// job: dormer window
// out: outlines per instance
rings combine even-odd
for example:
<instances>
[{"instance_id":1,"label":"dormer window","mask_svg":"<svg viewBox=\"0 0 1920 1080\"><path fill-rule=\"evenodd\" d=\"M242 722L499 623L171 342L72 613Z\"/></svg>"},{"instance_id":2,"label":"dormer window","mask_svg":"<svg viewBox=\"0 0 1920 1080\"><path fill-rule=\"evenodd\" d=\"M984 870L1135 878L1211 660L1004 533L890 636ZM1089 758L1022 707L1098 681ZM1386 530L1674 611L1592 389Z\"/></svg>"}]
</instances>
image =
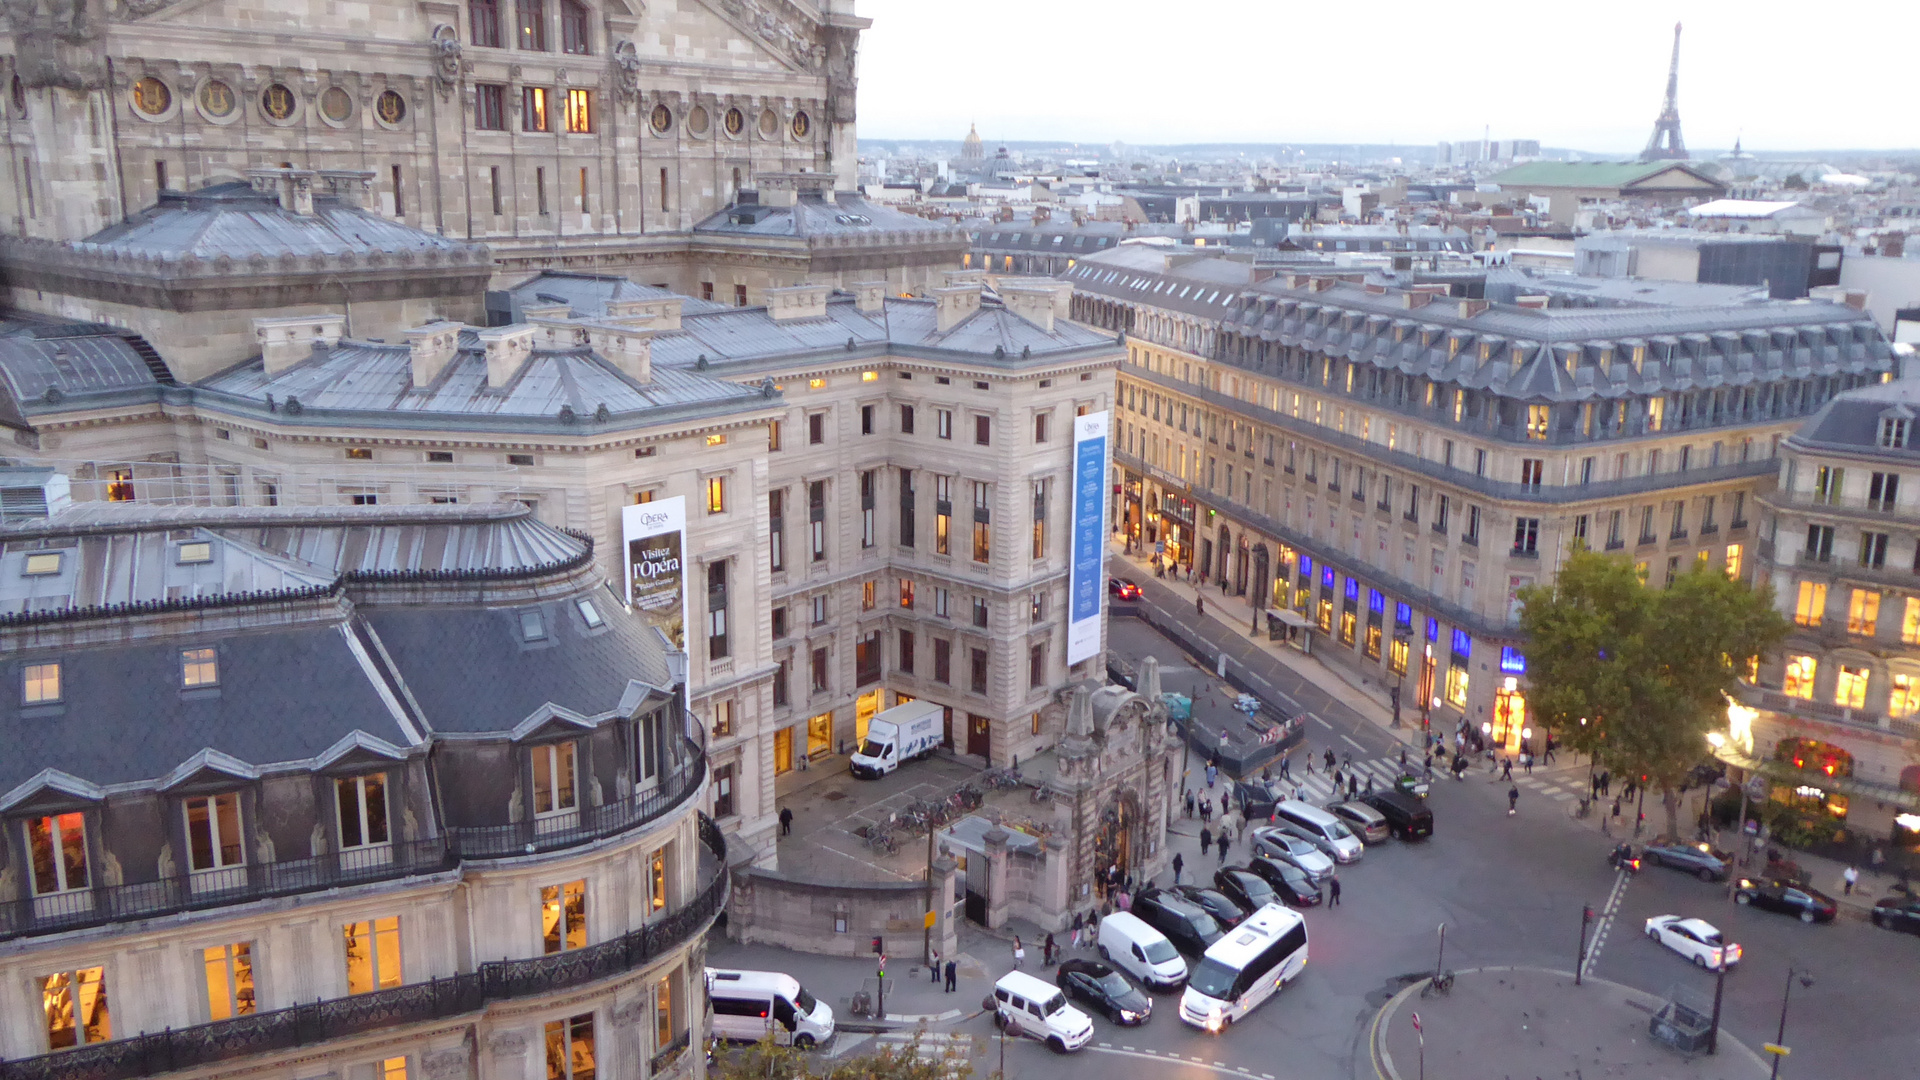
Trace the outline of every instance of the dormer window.
<instances>
[{"instance_id":1,"label":"dormer window","mask_svg":"<svg viewBox=\"0 0 1920 1080\"><path fill-rule=\"evenodd\" d=\"M572 814L577 807L576 770L576 744L570 741L532 747L533 805L536 818L549 818Z\"/></svg>"},{"instance_id":2,"label":"dormer window","mask_svg":"<svg viewBox=\"0 0 1920 1080\"><path fill-rule=\"evenodd\" d=\"M22 705L37 705L58 703L61 699L61 665L57 660L24 665L23 670Z\"/></svg>"},{"instance_id":3,"label":"dormer window","mask_svg":"<svg viewBox=\"0 0 1920 1080\"><path fill-rule=\"evenodd\" d=\"M85 890L90 886L89 865L83 812L69 813L31 818L25 824L35 895L43 896Z\"/></svg>"},{"instance_id":4,"label":"dormer window","mask_svg":"<svg viewBox=\"0 0 1920 1080\"><path fill-rule=\"evenodd\" d=\"M189 689L218 685L218 668L216 652L212 647L181 650L182 688Z\"/></svg>"},{"instance_id":5,"label":"dormer window","mask_svg":"<svg viewBox=\"0 0 1920 1080\"><path fill-rule=\"evenodd\" d=\"M1878 440L1878 445L1883 448L1906 448L1910 419L1900 416L1883 416L1880 421Z\"/></svg>"},{"instance_id":6,"label":"dormer window","mask_svg":"<svg viewBox=\"0 0 1920 1080\"><path fill-rule=\"evenodd\" d=\"M245 861L238 794L227 794L186 799L184 806L189 867L193 872L207 872L243 865Z\"/></svg>"},{"instance_id":7,"label":"dormer window","mask_svg":"<svg viewBox=\"0 0 1920 1080\"><path fill-rule=\"evenodd\" d=\"M358 776L337 778L336 785L341 851L388 845L390 839L388 809L386 793L387 778L385 773L371 773Z\"/></svg>"}]
</instances>

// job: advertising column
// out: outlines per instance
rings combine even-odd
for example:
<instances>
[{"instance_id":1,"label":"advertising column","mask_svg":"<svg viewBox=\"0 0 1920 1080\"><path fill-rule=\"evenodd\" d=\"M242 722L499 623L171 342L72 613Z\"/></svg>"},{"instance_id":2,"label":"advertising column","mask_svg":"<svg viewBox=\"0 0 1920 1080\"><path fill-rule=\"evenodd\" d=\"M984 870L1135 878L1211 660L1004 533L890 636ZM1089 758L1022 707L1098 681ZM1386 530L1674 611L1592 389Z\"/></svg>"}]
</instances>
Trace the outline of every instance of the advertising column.
<instances>
[{"instance_id":1,"label":"advertising column","mask_svg":"<svg viewBox=\"0 0 1920 1080\"><path fill-rule=\"evenodd\" d=\"M1074 418L1073 495L1071 513L1071 552L1067 662L1074 665L1100 652L1102 635L1101 610L1105 574L1104 570L1109 412L1104 411Z\"/></svg>"},{"instance_id":2,"label":"advertising column","mask_svg":"<svg viewBox=\"0 0 1920 1080\"><path fill-rule=\"evenodd\" d=\"M626 593L628 604L652 626L659 628L676 649L686 649L687 597L684 564L685 530L685 497L677 497L622 507L622 528L626 554Z\"/></svg>"}]
</instances>

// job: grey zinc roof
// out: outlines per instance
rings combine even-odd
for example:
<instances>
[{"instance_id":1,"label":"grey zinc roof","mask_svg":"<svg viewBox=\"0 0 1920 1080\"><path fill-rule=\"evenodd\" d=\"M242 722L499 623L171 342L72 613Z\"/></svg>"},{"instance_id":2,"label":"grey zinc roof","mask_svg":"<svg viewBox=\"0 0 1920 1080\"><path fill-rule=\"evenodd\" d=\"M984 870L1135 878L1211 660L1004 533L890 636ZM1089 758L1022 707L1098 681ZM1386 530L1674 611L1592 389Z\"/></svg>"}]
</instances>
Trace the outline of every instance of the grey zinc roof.
<instances>
[{"instance_id":1,"label":"grey zinc roof","mask_svg":"<svg viewBox=\"0 0 1920 1080\"><path fill-rule=\"evenodd\" d=\"M683 296L664 288L636 283L624 277L551 271L544 271L504 291L511 301L511 317L514 322L523 322L525 308L558 303L566 303L579 318L604 318L609 301L681 299L683 313L697 313L730 309L729 305Z\"/></svg>"},{"instance_id":2,"label":"grey zinc roof","mask_svg":"<svg viewBox=\"0 0 1920 1080\"><path fill-rule=\"evenodd\" d=\"M159 385L157 378L128 342L107 327L54 325L11 319L0 320L0 422L22 423L24 417L37 411L58 408L63 399L82 395L146 389Z\"/></svg>"},{"instance_id":3,"label":"grey zinc roof","mask_svg":"<svg viewBox=\"0 0 1920 1080\"><path fill-rule=\"evenodd\" d=\"M1224 320L1232 315L1242 291L1253 283L1253 264L1225 258L1201 258L1168 267L1170 250L1152 245L1127 245L1113 252L1081 261L1063 276L1079 290L1124 302L1189 314L1204 319Z\"/></svg>"},{"instance_id":4,"label":"grey zinc roof","mask_svg":"<svg viewBox=\"0 0 1920 1080\"><path fill-rule=\"evenodd\" d=\"M1909 378L1859 388L1837 396L1823 406L1798 429L1790 441L1799 446L1811 449L1830 448L1858 452L1864 451L1888 460L1911 464L1920 460L1920 379ZM1882 417L1894 417L1908 420L1909 437L1905 447L1884 447L1878 442Z\"/></svg>"},{"instance_id":5,"label":"grey zinc roof","mask_svg":"<svg viewBox=\"0 0 1920 1080\"><path fill-rule=\"evenodd\" d=\"M156 204L92 235L79 246L173 259L184 257L245 259L256 254L300 256L461 250L474 246L388 219L324 195L315 195L312 216L300 216L282 211L276 196L255 191L248 182L234 181L187 192L162 191Z\"/></svg>"},{"instance_id":6,"label":"grey zinc roof","mask_svg":"<svg viewBox=\"0 0 1920 1080\"><path fill-rule=\"evenodd\" d=\"M715 213L694 226L694 232L768 236L786 236L799 238L912 233L926 239L949 240L965 236L956 228L872 203L856 193L837 193L833 201L803 192L793 205L738 204Z\"/></svg>"},{"instance_id":7,"label":"grey zinc roof","mask_svg":"<svg viewBox=\"0 0 1920 1080\"><path fill-rule=\"evenodd\" d=\"M429 386L413 388L409 346L346 340L269 377L258 358L199 384L211 392L262 402L271 394L278 403L297 398L302 413L312 410L389 414L398 417L447 417L554 418L567 408L582 423L595 416L601 404L614 416L631 416L655 411L751 405L759 399L755 391L718 379L657 364L647 385L635 383L585 346L556 350L536 348L504 388L488 387L486 358L476 330L461 331L459 353Z\"/></svg>"}]
</instances>

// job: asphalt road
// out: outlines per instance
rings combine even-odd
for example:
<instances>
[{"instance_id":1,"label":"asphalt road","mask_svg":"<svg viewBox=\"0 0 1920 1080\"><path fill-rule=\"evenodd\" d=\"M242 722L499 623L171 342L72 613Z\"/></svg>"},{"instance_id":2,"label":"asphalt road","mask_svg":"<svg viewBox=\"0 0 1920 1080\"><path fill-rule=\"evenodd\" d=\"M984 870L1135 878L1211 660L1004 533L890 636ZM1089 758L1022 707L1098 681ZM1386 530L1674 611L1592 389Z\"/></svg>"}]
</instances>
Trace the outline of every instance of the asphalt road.
<instances>
[{"instance_id":1,"label":"asphalt road","mask_svg":"<svg viewBox=\"0 0 1920 1080\"><path fill-rule=\"evenodd\" d=\"M1609 841L1568 817L1566 804L1525 788L1514 816L1507 813L1506 787L1478 769L1462 782L1439 778L1431 795L1437 833L1423 844L1388 841L1342 872L1343 906L1308 910L1311 961L1303 978L1221 1037L1206 1036L1179 1023L1176 995L1160 996L1150 1024L1125 1030L1096 1019L1096 1036L1086 1051L1062 1059L1030 1041L1006 1047L1008 1076L1074 1080L1223 1076L1281 1080L1375 1080L1365 1040L1368 1021L1385 998L1437 963L1440 924L1444 923L1447 968L1516 964L1572 969L1580 939L1582 906L1593 905L1605 924L1590 931L1602 941L1588 971L1658 995L1678 984L1712 995L1713 978L1643 936L1647 917L1670 912L1708 918L1745 947L1745 961L1725 980L1725 1029L1752 1048L1774 1039L1788 964L1810 968L1816 985L1794 989L1785 1042L1794 1049L1780 1076L1907 1080L1915 1075L1915 1038L1908 1015L1920 985L1920 940L1851 921L1816 926L1730 904L1723 889L1670 870L1650 868L1622 884L1606 864ZM1303 680L1213 623L1198 624L1190 608L1172 608L1165 590L1146 580L1147 602L1165 604L1164 615L1224 644L1229 656L1285 707L1310 713L1307 745L1316 755L1328 746L1361 761L1390 754L1396 744L1326 691ZM1136 619L1114 618L1109 629L1110 648L1129 660L1153 653L1166 665L1191 663L1179 648ZM1218 861L1201 855L1192 835L1175 839L1189 866L1210 876ZM977 1064L979 1076L997 1068L998 1046L990 1043ZM984 1037L993 1030L984 1016L963 1026ZM1177 829L1197 833L1197 822L1181 821ZM1584 773L1562 768L1577 783Z\"/></svg>"}]
</instances>

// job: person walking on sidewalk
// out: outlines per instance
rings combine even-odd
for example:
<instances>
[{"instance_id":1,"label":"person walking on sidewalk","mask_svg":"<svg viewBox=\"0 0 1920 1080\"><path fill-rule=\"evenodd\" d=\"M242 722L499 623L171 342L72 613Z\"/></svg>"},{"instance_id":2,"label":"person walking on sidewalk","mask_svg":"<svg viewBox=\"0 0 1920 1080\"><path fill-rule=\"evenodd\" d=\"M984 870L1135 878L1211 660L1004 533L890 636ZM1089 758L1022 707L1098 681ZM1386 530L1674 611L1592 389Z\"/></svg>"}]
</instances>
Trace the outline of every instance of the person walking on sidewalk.
<instances>
[{"instance_id":1,"label":"person walking on sidewalk","mask_svg":"<svg viewBox=\"0 0 1920 1080\"><path fill-rule=\"evenodd\" d=\"M1200 815L1203 825L1210 824L1213 811L1213 805L1210 796L1206 795L1202 795L1200 802Z\"/></svg>"},{"instance_id":2,"label":"person walking on sidewalk","mask_svg":"<svg viewBox=\"0 0 1920 1080\"><path fill-rule=\"evenodd\" d=\"M1022 939L1016 935L1014 939L1013 948L1014 966L1016 970L1022 969L1025 954L1024 945Z\"/></svg>"},{"instance_id":3,"label":"person walking on sidewalk","mask_svg":"<svg viewBox=\"0 0 1920 1080\"><path fill-rule=\"evenodd\" d=\"M1357 775L1350 774L1348 777L1347 792L1347 796L1349 800L1357 798L1358 794L1358 782ZM1369 775L1369 785L1371 786L1372 779Z\"/></svg>"},{"instance_id":4,"label":"person walking on sidewalk","mask_svg":"<svg viewBox=\"0 0 1920 1080\"><path fill-rule=\"evenodd\" d=\"M1173 856L1171 863L1174 884L1179 885L1184 863L1183 856L1177 852ZM1077 944L1077 931L1076 933L1076 946Z\"/></svg>"},{"instance_id":5,"label":"person walking on sidewalk","mask_svg":"<svg viewBox=\"0 0 1920 1080\"><path fill-rule=\"evenodd\" d=\"M1500 780L1511 783L1513 778L1511 774L1512 764L1512 760L1509 758L1503 760Z\"/></svg>"},{"instance_id":6,"label":"person walking on sidewalk","mask_svg":"<svg viewBox=\"0 0 1920 1080\"><path fill-rule=\"evenodd\" d=\"M953 959L946 960L944 971L945 981L944 991L952 994L957 988L957 964Z\"/></svg>"},{"instance_id":7,"label":"person walking on sidewalk","mask_svg":"<svg viewBox=\"0 0 1920 1080\"><path fill-rule=\"evenodd\" d=\"M929 967L930 973L930 981L936 984L940 983L942 968L938 949L932 949Z\"/></svg>"},{"instance_id":8,"label":"person walking on sidewalk","mask_svg":"<svg viewBox=\"0 0 1920 1080\"><path fill-rule=\"evenodd\" d=\"M1045 966L1050 967L1054 965L1057 946L1053 933L1049 932L1043 943L1043 961Z\"/></svg>"},{"instance_id":9,"label":"person walking on sidewalk","mask_svg":"<svg viewBox=\"0 0 1920 1080\"><path fill-rule=\"evenodd\" d=\"M1196 810L1196 801L1194 791L1190 788L1186 790L1184 803L1185 807L1185 816L1191 818L1195 816Z\"/></svg>"},{"instance_id":10,"label":"person walking on sidewalk","mask_svg":"<svg viewBox=\"0 0 1920 1080\"><path fill-rule=\"evenodd\" d=\"M1339 906L1342 888L1339 878L1335 876L1329 879L1329 898L1328 907Z\"/></svg>"},{"instance_id":11,"label":"person walking on sidewalk","mask_svg":"<svg viewBox=\"0 0 1920 1080\"><path fill-rule=\"evenodd\" d=\"M1849 865L1844 871L1842 876L1843 884L1843 895L1851 895L1859 877L1859 873L1856 867Z\"/></svg>"},{"instance_id":12,"label":"person walking on sidewalk","mask_svg":"<svg viewBox=\"0 0 1920 1080\"><path fill-rule=\"evenodd\" d=\"M1280 769L1280 778L1284 781L1292 781L1290 770L1291 764L1291 755L1281 758Z\"/></svg>"},{"instance_id":13,"label":"person walking on sidewalk","mask_svg":"<svg viewBox=\"0 0 1920 1080\"><path fill-rule=\"evenodd\" d=\"M1336 764L1336 758L1334 750L1329 746L1324 752L1323 759L1325 768L1328 772L1332 772L1335 768Z\"/></svg>"},{"instance_id":14,"label":"person walking on sidewalk","mask_svg":"<svg viewBox=\"0 0 1920 1080\"><path fill-rule=\"evenodd\" d=\"M1205 767L1205 775L1208 788L1211 789L1216 786L1219 771L1216 761L1210 760Z\"/></svg>"},{"instance_id":15,"label":"person walking on sidewalk","mask_svg":"<svg viewBox=\"0 0 1920 1080\"><path fill-rule=\"evenodd\" d=\"M1228 858L1228 851L1231 840L1230 836L1223 831L1222 835L1217 839L1218 856L1220 864L1224 866Z\"/></svg>"},{"instance_id":16,"label":"person walking on sidewalk","mask_svg":"<svg viewBox=\"0 0 1920 1080\"><path fill-rule=\"evenodd\" d=\"M780 836L790 836L794 817L791 807L783 807L779 814Z\"/></svg>"},{"instance_id":17,"label":"person walking on sidewalk","mask_svg":"<svg viewBox=\"0 0 1920 1080\"><path fill-rule=\"evenodd\" d=\"M1201 855L1205 856L1209 851L1213 839L1211 829L1207 826L1203 825L1199 835Z\"/></svg>"},{"instance_id":18,"label":"person walking on sidewalk","mask_svg":"<svg viewBox=\"0 0 1920 1080\"><path fill-rule=\"evenodd\" d=\"M1519 797L1519 793L1516 785L1510 785L1508 794L1509 802L1509 816L1513 816L1517 814L1517 802Z\"/></svg>"},{"instance_id":19,"label":"person walking on sidewalk","mask_svg":"<svg viewBox=\"0 0 1920 1080\"><path fill-rule=\"evenodd\" d=\"M1204 617L1205 612L1204 603L1204 598L1196 594L1196 612L1197 616Z\"/></svg>"}]
</instances>

